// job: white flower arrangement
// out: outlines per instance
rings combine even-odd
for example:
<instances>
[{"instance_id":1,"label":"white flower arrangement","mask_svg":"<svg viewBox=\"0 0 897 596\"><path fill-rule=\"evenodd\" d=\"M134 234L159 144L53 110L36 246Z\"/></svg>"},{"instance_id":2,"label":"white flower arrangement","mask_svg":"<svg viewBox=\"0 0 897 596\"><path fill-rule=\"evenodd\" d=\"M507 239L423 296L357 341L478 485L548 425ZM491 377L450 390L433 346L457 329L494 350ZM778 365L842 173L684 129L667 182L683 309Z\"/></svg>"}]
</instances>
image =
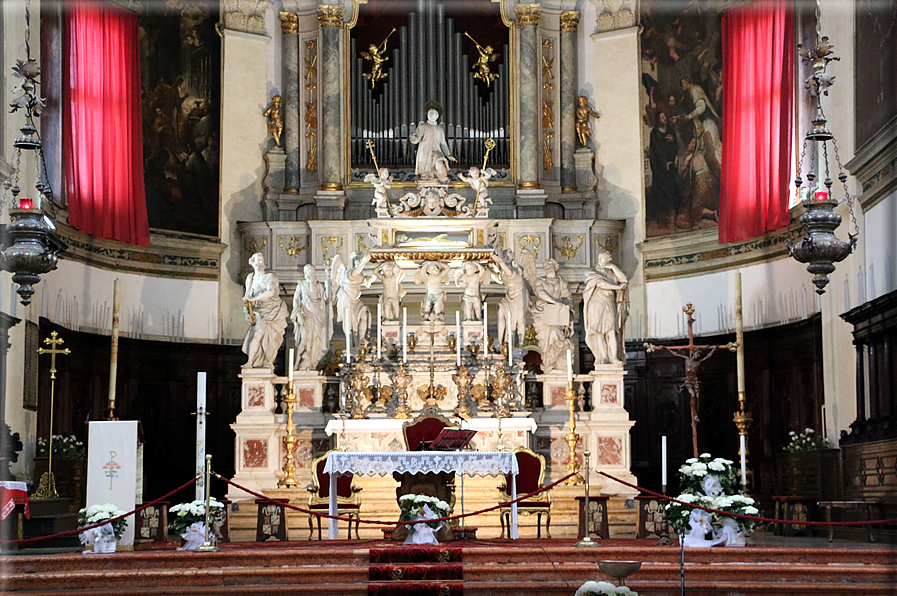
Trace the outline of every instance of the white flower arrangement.
<instances>
[{"instance_id":1,"label":"white flower arrangement","mask_svg":"<svg viewBox=\"0 0 897 596\"><path fill-rule=\"evenodd\" d=\"M84 443L74 435L53 435L52 453L55 458L83 460L87 459L87 452ZM49 440L42 437L37 439L37 451L36 455L39 457L45 457L49 456Z\"/></svg>"},{"instance_id":2,"label":"white flower arrangement","mask_svg":"<svg viewBox=\"0 0 897 596\"><path fill-rule=\"evenodd\" d=\"M824 437L816 436L814 429L810 428L805 428L799 435L794 431L789 431L790 440L789 444L785 446L784 450L793 453L798 453L831 448L831 445Z\"/></svg>"},{"instance_id":3,"label":"white flower arrangement","mask_svg":"<svg viewBox=\"0 0 897 596\"><path fill-rule=\"evenodd\" d=\"M638 593L625 586L615 586L609 582L599 581L587 581L576 591L575 596L638 596Z\"/></svg>"},{"instance_id":4,"label":"white flower arrangement","mask_svg":"<svg viewBox=\"0 0 897 596\"><path fill-rule=\"evenodd\" d=\"M399 497L399 503L401 510L400 521L416 521L424 506L426 506L439 517L447 517L451 508L447 503L435 497L417 494L407 494ZM437 529L447 522L427 522L432 529ZM409 535L414 533L414 524L408 524Z\"/></svg>"},{"instance_id":5,"label":"white flower arrangement","mask_svg":"<svg viewBox=\"0 0 897 596\"><path fill-rule=\"evenodd\" d=\"M125 512L118 509L115 505L109 503L100 505L92 505L88 507L80 509L77 520L79 528L82 528L106 521L124 514ZM127 522L126 518L122 518L111 523L113 528L116 540L120 540L124 534Z\"/></svg>"},{"instance_id":6,"label":"white flower arrangement","mask_svg":"<svg viewBox=\"0 0 897 596\"><path fill-rule=\"evenodd\" d=\"M169 509L169 531L171 535L179 536L187 531L190 526L195 523L205 523L205 500L195 500L189 503L177 504ZM211 529L217 536L225 519L224 504L211 497L210 502L210 519Z\"/></svg>"},{"instance_id":7,"label":"white flower arrangement","mask_svg":"<svg viewBox=\"0 0 897 596\"><path fill-rule=\"evenodd\" d=\"M671 502L666 507L671 525L678 534L687 533L691 529L691 513L694 509L690 504L738 515L755 515L759 513L753 499L738 493L738 478L732 461L724 458L714 458L706 452L697 458L690 458L678 469L682 492L676 499L682 503ZM726 519L734 519L741 531L751 531L754 526L754 521L741 518L733 518L723 513L712 513L714 527L720 527Z\"/></svg>"}]
</instances>

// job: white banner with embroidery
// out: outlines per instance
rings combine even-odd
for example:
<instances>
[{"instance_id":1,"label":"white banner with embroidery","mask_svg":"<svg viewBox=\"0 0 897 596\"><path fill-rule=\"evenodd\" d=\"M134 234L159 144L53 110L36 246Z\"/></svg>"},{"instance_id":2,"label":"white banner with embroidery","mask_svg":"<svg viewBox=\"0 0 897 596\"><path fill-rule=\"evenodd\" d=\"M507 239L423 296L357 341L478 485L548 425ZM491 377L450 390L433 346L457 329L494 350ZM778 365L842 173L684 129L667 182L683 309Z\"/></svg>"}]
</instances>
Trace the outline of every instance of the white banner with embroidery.
<instances>
[{"instance_id":1,"label":"white banner with embroidery","mask_svg":"<svg viewBox=\"0 0 897 596\"><path fill-rule=\"evenodd\" d=\"M135 507L138 475L142 475L138 469L137 447L138 429L138 421L91 421L89 425L87 473L87 506L111 503L123 512L132 511ZM134 516L127 518L127 527L124 535L119 542L120 545L132 545L134 540Z\"/></svg>"}]
</instances>

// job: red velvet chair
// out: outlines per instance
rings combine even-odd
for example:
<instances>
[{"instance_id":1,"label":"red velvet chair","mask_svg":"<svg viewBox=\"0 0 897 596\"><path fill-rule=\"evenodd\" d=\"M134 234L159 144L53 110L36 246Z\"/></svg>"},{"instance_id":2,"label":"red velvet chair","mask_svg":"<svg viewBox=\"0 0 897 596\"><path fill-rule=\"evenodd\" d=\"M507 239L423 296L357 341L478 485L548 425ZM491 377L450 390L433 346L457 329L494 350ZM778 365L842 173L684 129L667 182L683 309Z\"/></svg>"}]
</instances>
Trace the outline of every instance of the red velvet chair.
<instances>
[{"instance_id":1,"label":"red velvet chair","mask_svg":"<svg viewBox=\"0 0 897 596\"><path fill-rule=\"evenodd\" d=\"M415 451L419 449L422 443L429 443L436 439L440 432L447 427L457 428L459 426L451 422L446 418L438 414L423 414L412 420L403 424L403 433L405 440L407 451Z\"/></svg>"},{"instance_id":2,"label":"red velvet chair","mask_svg":"<svg viewBox=\"0 0 897 596\"><path fill-rule=\"evenodd\" d=\"M359 492L363 489L357 486L355 476L349 475L340 475L337 479L337 511L339 515L355 519L356 539L359 539L359 523L360 499ZM324 472L329 452L312 461L313 480L314 486L308 488L310 493L308 505L308 510L328 513L329 503L330 474ZM309 533L309 541L313 537L313 518L317 519L318 540L322 540L322 517L310 513L308 517ZM351 520L348 524L348 533L347 538L351 540L351 531L352 523Z\"/></svg>"},{"instance_id":3,"label":"red velvet chair","mask_svg":"<svg viewBox=\"0 0 897 596\"><path fill-rule=\"evenodd\" d=\"M545 458L527 448L519 447L514 450L519 470L516 480L517 498L535 491L542 487L545 473ZM546 515L546 537L550 539L550 508L551 504L550 491L546 491L517 503L518 515L537 515L537 538L541 538L541 523L542 515ZM511 505L500 507L500 518L502 530L501 538L505 538L505 532L510 530ZM500 493L499 498L500 502L504 503L512 500L512 496L509 492L511 484L511 475L505 475L503 483L499 488Z\"/></svg>"}]
</instances>

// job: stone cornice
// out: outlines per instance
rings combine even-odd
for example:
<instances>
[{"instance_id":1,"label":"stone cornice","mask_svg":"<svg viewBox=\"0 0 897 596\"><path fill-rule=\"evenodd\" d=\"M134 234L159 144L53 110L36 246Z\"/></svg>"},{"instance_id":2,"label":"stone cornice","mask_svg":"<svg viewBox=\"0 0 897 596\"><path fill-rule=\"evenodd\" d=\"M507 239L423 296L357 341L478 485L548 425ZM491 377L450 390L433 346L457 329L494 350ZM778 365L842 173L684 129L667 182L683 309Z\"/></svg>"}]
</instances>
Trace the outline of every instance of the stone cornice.
<instances>
[{"instance_id":1,"label":"stone cornice","mask_svg":"<svg viewBox=\"0 0 897 596\"><path fill-rule=\"evenodd\" d=\"M294 35L298 34L299 26L299 17L296 13L288 12L280 12L279 15L283 34L288 35Z\"/></svg>"},{"instance_id":2,"label":"stone cornice","mask_svg":"<svg viewBox=\"0 0 897 596\"><path fill-rule=\"evenodd\" d=\"M539 24L541 13L541 4L527 3L529 4L519 4L515 5L516 24L521 27L530 26L538 26Z\"/></svg>"},{"instance_id":3,"label":"stone cornice","mask_svg":"<svg viewBox=\"0 0 897 596\"><path fill-rule=\"evenodd\" d=\"M563 33L572 33L576 31L580 20L580 13L577 11L563 11L560 16L560 31Z\"/></svg>"},{"instance_id":4,"label":"stone cornice","mask_svg":"<svg viewBox=\"0 0 897 596\"><path fill-rule=\"evenodd\" d=\"M317 14L320 26L323 27L341 27L344 23L345 10L343 5L320 5L317 10Z\"/></svg>"},{"instance_id":5,"label":"stone cornice","mask_svg":"<svg viewBox=\"0 0 897 596\"><path fill-rule=\"evenodd\" d=\"M897 189L897 119L893 119L857 151L853 159L848 162L845 167L858 179L862 187L862 193L858 200L865 211L869 209Z\"/></svg>"}]
</instances>

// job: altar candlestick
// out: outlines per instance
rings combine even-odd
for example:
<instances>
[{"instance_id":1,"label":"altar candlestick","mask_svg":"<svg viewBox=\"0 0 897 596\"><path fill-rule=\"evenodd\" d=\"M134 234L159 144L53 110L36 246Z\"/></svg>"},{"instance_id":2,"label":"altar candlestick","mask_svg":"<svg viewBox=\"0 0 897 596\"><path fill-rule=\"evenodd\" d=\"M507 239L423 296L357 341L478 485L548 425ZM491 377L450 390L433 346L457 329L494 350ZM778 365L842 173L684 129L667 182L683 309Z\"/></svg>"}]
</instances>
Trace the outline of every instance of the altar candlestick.
<instances>
[{"instance_id":1,"label":"altar candlestick","mask_svg":"<svg viewBox=\"0 0 897 596\"><path fill-rule=\"evenodd\" d=\"M568 383L572 384L573 380L572 365L572 350L568 348L566 352L567 354L567 377Z\"/></svg>"},{"instance_id":2,"label":"altar candlestick","mask_svg":"<svg viewBox=\"0 0 897 596\"><path fill-rule=\"evenodd\" d=\"M483 335L482 339L483 343L483 355L487 354L488 348L488 305L485 301L483 304Z\"/></svg>"},{"instance_id":3,"label":"altar candlestick","mask_svg":"<svg viewBox=\"0 0 897 596\"><path fill-rule=\"evenodd\" d=\"M509 312L507 313L508 345L508 360L509 372L513 365L513 332L511 328L511 313Z\"/></svg>"},{"instance_id":4,"label":"altar candlestick","mask_svg":"<svg viewBox=\"0 0 897 596\"><path fill-rule=\"evenodd\" d=\"M378 301L377 308L377 349L376 353L378 362L381 358L382 328L382 320L381 305Z\"/></svg>"},{"instance_id":5,"label":"altar candlestick","mask_svg":"<svg viewBox=\"0 0 897 596\"><path fill-rule=\"evenodd\" d=\"M294 360L295 354L293 348L290 348L288 354L288 379L291 384L294 379Z\"/></svg>"},{"instance_id":6,"label":"altar candlestick","mask_svg":"<svg viewBox=\"0 0 897 596\"><path fill-rule=\"evenodd\" d=\"M667 438L665 435L661 437L661 483L665 490L667 483Z\"/></svg>"},{"instance_id":7,"label":"altar candlestick","mask_svg":"<svg viewBox=\"0 0 897 596\"><path fill-rule=\"evenodd\" d=\"M352 349L351 336L351 332L347 331L346 334L346 360L347 364L351 362L351 353Z\"/></svg>"},{"instance_id":8,"label":"altar candlestick","mask_svg":"<svg viewBox=\"0 0 897 596\"><path fill-rule=\"evenodd\" d=\"M460 312L456 310L456 364L459 368L461 365L461 352L462 338L461 333Z\"/></svg>"},{"instance_id":9,"label":"altar candlestick","mask_svg":"<svg viewBox=\"0 0 897 596\"><path fill-rule=\"evenodd\" d=\"M402 339L402 346L403 362L407 362L407 307L403 307Z\"/></svg>"}]
</instances>

